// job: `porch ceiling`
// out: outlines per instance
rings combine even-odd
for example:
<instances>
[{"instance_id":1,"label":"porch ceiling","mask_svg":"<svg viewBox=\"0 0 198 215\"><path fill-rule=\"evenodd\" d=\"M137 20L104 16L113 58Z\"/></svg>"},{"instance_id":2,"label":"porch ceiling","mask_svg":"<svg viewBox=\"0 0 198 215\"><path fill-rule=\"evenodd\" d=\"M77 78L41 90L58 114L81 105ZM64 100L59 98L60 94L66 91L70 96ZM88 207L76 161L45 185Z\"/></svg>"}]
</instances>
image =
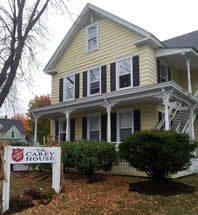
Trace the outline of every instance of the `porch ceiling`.
<instances>
[{"instance_id":1,"label":"porch ceiling","mask_svg":"<svg viewBox=\"0 0 198 215\"><path fill-rule=\"evenodd\" d=\"M88 97L80 99L53 105L51 105L39 108L31 109L29 110L36 116L47 116L52 118L61 116L66 110L70 110L75 113L80 112L87 112L92 110L103 109L107 103L114 104L131 104L150 101L150 102L157 103L162 102L159 100L159 96L163 96L164 90L172 90L171 101L179 101L183 103L188 105L193 104L198 104L198 99L187 92L187 91L180 87L174 82L170 81L171 82L165 82L163 83L150 85L142 87L138 87L125 90L116 91L92 97Z\"/></svg>"},{"instance_id":2,"label":"porch ceiling","mask_svg":"<svg viewBox=\"0 0 198 215\"><path fill-rule=\"evenodd\" d=\"M197 70L198 72L198 53L194 50L191 48L180 48L178 49L158 49L156 52L156 54L157 58L161 59L164 61L169 65L175 70L180 71L185 71L187 70L186 65L186 58L190 58L190 62L191 70Z\"/></svg>"}]
</instances>

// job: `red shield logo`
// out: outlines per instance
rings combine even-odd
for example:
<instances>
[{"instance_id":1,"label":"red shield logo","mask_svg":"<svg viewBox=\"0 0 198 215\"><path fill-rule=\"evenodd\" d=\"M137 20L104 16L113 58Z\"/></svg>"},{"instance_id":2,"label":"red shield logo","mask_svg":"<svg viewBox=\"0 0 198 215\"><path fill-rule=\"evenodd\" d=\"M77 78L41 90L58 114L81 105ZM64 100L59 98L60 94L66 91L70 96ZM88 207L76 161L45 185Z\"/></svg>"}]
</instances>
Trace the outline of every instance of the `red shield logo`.
<instances>
[{"instance_id":1,"label":"red shield logo","mask_svg":"<svg viewBox=\"0 0 198 215\"><path fill-rule=\"evenodd\" d=\"M24 149L16 148L17 149L12 149L12 159L16 162L21 162L19 161L23 160L24 156Z\"/></svg>"}]
</instances>

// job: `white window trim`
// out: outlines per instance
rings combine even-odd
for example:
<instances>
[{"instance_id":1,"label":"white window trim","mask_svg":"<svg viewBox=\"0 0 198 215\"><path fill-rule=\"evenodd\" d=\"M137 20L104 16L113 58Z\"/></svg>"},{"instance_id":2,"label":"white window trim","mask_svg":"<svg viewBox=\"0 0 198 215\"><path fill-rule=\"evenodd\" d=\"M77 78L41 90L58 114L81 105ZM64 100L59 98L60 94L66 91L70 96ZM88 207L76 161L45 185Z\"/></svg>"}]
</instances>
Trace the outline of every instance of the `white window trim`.
<instances>
[{"instance_id":1,"label":"white window trim","mask_svg":"<svg viewBox=\"0 0 198 215\"><path fill-rule=\"evenodd\" d=\"M88 73L87 86L87 95L90 96L94 96L102 94L101 93L102 84L101 81L101 66L99 65L97 66L95 66L88 69ZM100 86L99 84L100 88L99 93L94 94L90 94L90 70L94 69L98 68L99 68L99 76Z\"/></svg>"},{"instance_id":2,"label":"white window trim","mask_svg":"<svg viewBox=\"0 0 198 215\"><path fill-rule=\"evenodd\" d=\"M120 113L123 113L130 112L132 117L131 123L133 124L131 124L132 128L132 133L134 133L134 110L130 108L126 108L128 109L121 109L116 112L117 118L116 116L117 122L116 121L117 125L117 132L116 130L117 134L117 142L120 143L121 143L120 136Z\"/></svg>"},{"instance_id":3,"label":"white window trim","mask_svg":"<svg viewBox=\"0 0 198 215\"><path fill-rule=\"evenodd\" d=\"M133 87L133 56L125 56L127 57L123 57L116 60L116 90L121 90L128 89ZM129 59L131 64L131 86L123 88L120 88L119 85L119 76L120 78L119 73L119 62L124 61L122 60L126 60Z\"/></svg>"},{"instance_id":4,"label":"white window trim","mask_svg":"<svg viewBox=\"0 0 198 215\"><path fill-rule=\"evenodd\" d=\"M87 119L87 139L90 140L90 118L93 117L97 117L95 116L99 117L99 140L101 140L101 113L90 113L92 114L88 114Z\"/></svg>"},{"instance_id":5,"label":"white window trim","mask_svg":"<svg viewBox=\"0 0 198 215\"><path fill-rule=\"evenodd\" d=\"M65 75L63 79L63 101L70 101L75 99L75 73L71 73L66 75ZM72 76L74 76L74 98L66 99L66 94L65 89L66 91L65 87L65 83L66 85L65 79L70 76L74 75Z\"/></svg>"},{"instance_id":6,"label":"white window trim","mask_svg":"<svg viewBox=\"0 0 198 215\"><path fill-rule=\"evenodd\" d=\"M167 77L166 78L167 80L165 81L168 81L168 75L169 77L168 72L168 65L165 61L161 60L160 61L160 83L161 81L161 64L166 67L166 73ZM163 76L163 78L164 78L164 77Z\"/></svg>"},{"instance_id":7,"label":"white window trim","mask_svg":"<svg viewBox=\"0 0 198 215\"><path fill-rule=\"evenodd\" d=\"M86 27L86 51L87 53L97 50L99 46L99 33L98 35L99 29L98 31L99 26L98 22L94 22L96 23L91 24ZM88 50L88 29L93 26L96 25L96 33L97 41L97 45L95 49Z\"/></svg>"}]
</instances>

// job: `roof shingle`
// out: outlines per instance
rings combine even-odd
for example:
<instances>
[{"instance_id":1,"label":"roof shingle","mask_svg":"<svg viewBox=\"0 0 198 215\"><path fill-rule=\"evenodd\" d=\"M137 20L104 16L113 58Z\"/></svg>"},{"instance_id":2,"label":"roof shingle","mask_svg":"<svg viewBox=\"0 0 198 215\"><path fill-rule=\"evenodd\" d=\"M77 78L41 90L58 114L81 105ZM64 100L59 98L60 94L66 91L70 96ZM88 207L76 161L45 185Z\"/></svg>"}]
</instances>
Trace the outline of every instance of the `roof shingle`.
<instances>
[{"instance_id":1,"label":"roof shingle","mask_svg":"<svg viewBox=\"0 0 198 215\"><path fill-rule=\"evenodd\" d=\"M7 132L12 126L15 126L19 131L22 135L25 135L25 132L24 127L21 121L20 120L16 120L8 119L0 118L0 125L2 125L0 128L0 132L3 133Z\"/></svg>"},{"instance_id":2,"label":"roof shingle","mask_svg":"<svg viewBox=\"0 0 198 215\"><path fill-rule=\"evenodd\" d=\"M164 44L169 48L193 48L197 50L198 50L198 30L196 31L194 31L183 35L168 39L168 40L163 41Z\"/></svg>"}]
</instances>

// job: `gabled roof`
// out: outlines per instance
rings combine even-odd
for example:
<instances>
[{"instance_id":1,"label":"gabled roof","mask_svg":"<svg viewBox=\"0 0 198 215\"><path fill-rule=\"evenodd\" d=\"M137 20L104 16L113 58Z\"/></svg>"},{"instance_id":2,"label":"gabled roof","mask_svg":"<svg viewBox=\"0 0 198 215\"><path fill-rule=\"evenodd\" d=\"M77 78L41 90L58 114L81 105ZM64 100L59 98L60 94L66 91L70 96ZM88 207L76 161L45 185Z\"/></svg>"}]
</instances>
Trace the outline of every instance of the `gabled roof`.
<instances>
[{"instance_id":1,"label":"gabled roof","mask_svg":"<svg viewBox=\"0 0 198 215\"><path fill-rule=\"evenodd\" d=\"M19 131L22 135L25 135L25 132L24 127L21 121L20 120L4 119L0 118L0 133L6 133L11 127L15 126Z\"/></svg>"},{"instance_id":2,"label":"gabled roof","mask_svg":"<svg viewBox=\"0 0 198 215\"><path fill-rule=\"evenodd\" d=\"M107 18L129 29L130 30L134 31L141 35L146 39L150 39L155 43L157 47L165 47L161 41L157 39L157 38L147 31L123 19L93 5L89 4L87 4L72 26L58 47L55 52L50 59L44 69L44 72L49 74L53 74L56 63L60 58L63 54L66 49L77 33L85 24L88 20L91 15L91 14L98 15L96 16Z\"/></svg>"},{"instance_id":3,"label":"gabled roof","mask_svg":"<svg viewBox=\"0 0 198 215\"><path fill-rule=\"evenodd\" d=\"M169 48L193 48L197 50L198 50L198 30L196 31L195 31L179 36L163 41L164 44Z\"/></svg>"}]
</instances>

